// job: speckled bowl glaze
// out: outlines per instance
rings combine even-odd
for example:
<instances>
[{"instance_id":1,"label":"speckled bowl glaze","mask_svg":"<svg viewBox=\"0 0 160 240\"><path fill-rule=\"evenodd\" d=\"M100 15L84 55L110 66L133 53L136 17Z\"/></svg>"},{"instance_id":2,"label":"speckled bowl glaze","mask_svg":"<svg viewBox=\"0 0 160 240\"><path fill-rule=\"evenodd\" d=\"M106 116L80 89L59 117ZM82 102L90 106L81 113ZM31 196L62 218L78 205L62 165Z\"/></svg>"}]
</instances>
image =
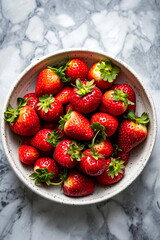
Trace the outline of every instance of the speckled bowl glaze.
<instances>
[{"instance_id":1,"label":"speckled bowl glaze","mask_svg":"<svg viewBox=\"0 0 160 240\"><path fill-rule=\"evenodd\" d=\"M9 103L14 107L16 107L16 100L18 96L23 97L26 93L35 91L37 77L41 70L50 65L50 66L63 63L69 58L78 58L85 62L90 69L92 64L102 59L110 59L121 68L121 72L118 77L116 83L121 83L121 82L130 84L136 93L137 99L137 112L139 116L144 111L149 114L150 119L150 123L148 126L148 135L145 141L137 147L132 150L129 162L126 167L126 172L124 177L120 182L108 187L96 186L94 193L85 197L73 198L65 196L59 187L35 186L33 180L29 178L29 176L33 170L33 166L24 166L19 160L18 153L18 149L22 142L22 138L12 132L7 123L5 123L3 115L1 126L2 141L5 153L11 166L18 177L24 184L34 192L47 199L64 204L77 205L83 205L97 203L108 199L121 192L133 182L137 178L144 168L148 161L152 152L156 137L157 125L155 109L152 99L147 89L144 85L143 81L135 72L132 68L122 61L103 52L91 51L84 49L65 49L67 50L62 50L51 53L43 57L30 65L22 72L13 85L7 97L4 105L3 112L5 111Z\"/></svg>"}]
</instances>

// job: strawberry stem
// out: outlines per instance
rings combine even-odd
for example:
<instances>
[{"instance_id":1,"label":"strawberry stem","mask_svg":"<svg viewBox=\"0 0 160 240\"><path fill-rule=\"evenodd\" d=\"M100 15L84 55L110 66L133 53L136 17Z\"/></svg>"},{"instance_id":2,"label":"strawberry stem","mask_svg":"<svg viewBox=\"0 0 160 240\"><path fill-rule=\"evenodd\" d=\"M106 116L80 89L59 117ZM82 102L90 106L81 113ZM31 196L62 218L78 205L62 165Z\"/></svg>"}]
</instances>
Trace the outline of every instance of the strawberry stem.
<instances>
[{"instance_id":1,"label":"strawberry stem","mask_svg":"<svg viewBox=\"0 0 160 240\"><path fill-rule=\"evenodd\" d=\"M76 92L78 95L82 97L91 92L92 92L95 86L94 84L93 86L94 80L90 81L87 81L86 84L82 84L81 80L78 78L76 81L76 86L72 84L72 86L76 87L78 90Z\"/></svg>"},{"instance_id":2,"label":"strawberry stem","mask_svg":"<svg viewBox=\"0 0 160 240\"><path fill-rule=\"evenodd\" d=\"M47 95L48 94L44 95L41 97L39 97L39 101L41 101L36 105L39 106L38 110L43 109L45 112L46 114L51 107L52 107L51 104L52 103L56 100L55 99L52 95L53 94Z\"/></svg>"},{"instance_id":3,"label":"strawberry stem","mask_svg":"<svg viewBox=\"0 0 160 240\"><path fill-rule=\"evenodd\" d=\"M59 124L59 129L64 130L64 126L66 122L70 119L72 111L72 110L70 107L68 111L69 112L65 113L67 114L62 117L61 115L59 122L60 126Z\"/></svg>"},{"instance_id":4,"label":"strawberry stem","mask_svg":"<svg viewBox=\"0 0 160 240\"><path fill-rule=\"evenodd\" d=\"M52 133L48 133L48 136L46 140L48 143L52 144L53 147L55 147L60 143L59 138L60 140L61 136L57 130L53 130Z\"/></svg>"},{"instance_id":5,"label":"strawberry stem","mask_svg":"<svg viewBox=\"0 0 160 240\"><path fill-rule=\"evenodd\" d=\"M148 114L144 112L141 116L142 117L137 118L136 119L135 114L133 110L129 110L128 114L123 116L125 117L124 118L134 122L138 124L146 125L150 120Z\"/></svg>"},{"instance_id":6,"label":"strawberry stem","mask_svg":"<svg viewBox=\"0 0 160 240\"><path fill-rule=\"evenodd\" d=\"M118 66L114 66L114 65L109 59L105 61L100 60L98 65L97 66L101 74L101 76L100 74L101 78L105 81L108 81L109 83L113 82L119 72L120 72L120 68Z\"/></svg>"},{"instance_id":7,"label":"strawberry stem","mask_svg":"<svg viewBox=\"0 0 160 240\"><path fill-rule=\"evenodd\" d=\"M130 105L128 104L133 105L135 104L129 100L128 99L128 94L127 94L122 90L120 90L114 89L114 93L112 99L112 100L117 101L125 102L123 103L126 105Z\"/></svg>"},{"instance_id":8,"label":"strawberry stem","mask_svg":"<svg viewBox=\"0 0 160 240\"><path fill-rule=\"evenodd\" d=\"M111 162L108 167L108 176L111 176L112 179L120 173L122 174L123 172L122 168L123 169L126 167L122 164L126 161L121 161L120 158L116 158L116 159L111 157Z\"/></svg>"},{"instance_id":9,"label":"strawberry stem","mask_svg":"<svg viewBox=\"0 0 160 240\"><path fill-rule=\"evenodd\" d=\"M59 66L55 67L52 67L48 66L48 70L49 69L55 72L55 74L56 74L60 77L61 81L65 83L66 82L70 82L71 80L71 78L66 78L65 72L69 66L69 62L71 61L69 61L64 65Z\"/></svg>"}]
</instances>

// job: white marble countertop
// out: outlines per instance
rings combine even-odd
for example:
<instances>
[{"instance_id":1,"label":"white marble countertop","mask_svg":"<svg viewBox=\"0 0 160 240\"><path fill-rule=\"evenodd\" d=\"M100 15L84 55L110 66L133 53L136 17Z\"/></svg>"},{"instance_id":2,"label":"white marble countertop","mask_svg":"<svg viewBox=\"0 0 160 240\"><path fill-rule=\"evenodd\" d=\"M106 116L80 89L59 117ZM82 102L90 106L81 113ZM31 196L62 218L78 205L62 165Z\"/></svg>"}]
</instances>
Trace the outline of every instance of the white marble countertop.
<instances>
[{"instance_id":1,"label":"white marble countertop","mask_svg":"<svg viewBox=\"0 0 160 240\"><path fill-rule=\"evenodd\" d=\"M160 83L159 79L160 67L159 61L160 55L160 29L159 25L160 19L160 0L154 0L69 0L13 0L0 0L0 7L0 85L1 89L0 100L0 106L1 108L5 97L12 83L21 71L33 61L37 58L57 49L72 47L84 47L96 50L103 50L120 58L129 64L142 76L152 95L156 106L158 120L160 117ZM143 172L133 184L121 193L108 201L96 205L76 207L66 206L48 201L36 195L26 188L14 174L9 165L1 146L0 153L0 240L39 240L43 239L68 240L92 240L96 239L103 240L156 240L160 239L160 168L159 160L160 150L159 144L160 140L160 133L158 133L157 142L149 162Z\"/></svg>"}]
</instances>

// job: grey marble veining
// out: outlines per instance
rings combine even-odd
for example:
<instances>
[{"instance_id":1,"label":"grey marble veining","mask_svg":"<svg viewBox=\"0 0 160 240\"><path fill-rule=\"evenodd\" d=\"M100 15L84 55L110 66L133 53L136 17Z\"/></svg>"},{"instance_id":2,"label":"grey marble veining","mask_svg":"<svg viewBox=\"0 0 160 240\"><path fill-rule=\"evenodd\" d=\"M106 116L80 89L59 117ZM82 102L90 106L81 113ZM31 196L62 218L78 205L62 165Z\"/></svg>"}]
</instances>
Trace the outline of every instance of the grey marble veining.
<instances>
[{"instance_id":1,"label":"grey marble veining","mask_svg":"<svg viewBox=\"0 0 160 240\"><path fill-rule=\"evenodd\" d=\"M0 0L0 84L1 88L0 101L0 108L1 108L5 97L12 83L21 71L33 61L47 53L59 49L71 47L83 47L100 50L104 50L122 59L132 66L143 78L151 92L156 106L158 120L160 117L160 108L159 104L160 84L159 78L160 70L159 64L160 54L160 0L78 0L36 0ZM82 240L80 239L92 240L96 239L103 240L160 240L160 174L159 153L160 134L158 131L157 142L148 164L143 172L133 184L121 193L108 201L90 206L72 207L50 202L36 195L29 190L20 182L11 169L1 147L0 154L0 240L38 240L45 239Z\"/></svg>"}]
</instances>

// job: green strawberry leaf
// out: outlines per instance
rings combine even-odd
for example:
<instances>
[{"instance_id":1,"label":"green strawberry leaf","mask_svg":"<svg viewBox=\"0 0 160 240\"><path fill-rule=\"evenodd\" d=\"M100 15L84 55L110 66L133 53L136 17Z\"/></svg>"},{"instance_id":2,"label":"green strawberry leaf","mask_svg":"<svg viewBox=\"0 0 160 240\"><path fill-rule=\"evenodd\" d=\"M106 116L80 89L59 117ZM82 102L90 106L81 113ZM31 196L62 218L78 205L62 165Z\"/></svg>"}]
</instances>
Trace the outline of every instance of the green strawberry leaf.
<instances>
[{"instance_id":1,"label":"green strawberry leaf","mask_svg":"<svg viewBox=\"0 0 160 240\"><path fill-rule=\"evenodd\" d=\"M136 118L135 114L133 110L129 110L128 114L123 116L125 117L124 118L134 122L138 124L145 125L148 123L149 123L150 120L148 114L144 112L141 116L142 117Z\"/></svg>"},{"instance_id":2,"label":"green strawberry leaf","mask_svg":"<svg viewBox=\"0 0 160 240\"><path fill-rule=\"evenodd\" d=\"M57 130L53 130L52 133L48 133L48 136L46 140L48 143L52 144L53 147L55 147L60 143L59 138L60 140L61 136Z\"/></svg>"},{"instance_id":3,"label":"green strawberry leaf","mask_svg":"<svg viewBox=\"0 0 160 240\"><path fill-rule=\"evenodd\" d=\"M7 108L7 110L4 114L4 118L6 122L11 123L9 124L14 125L15 121L19 116L21 108L19 107L15 109L9 104Z\"/></svg>"},{"instance_id":4,"label":"green strawberry leaf","mask_svg":"<svg viewBox=\"0 0 160 240\"><path fill-rule=\"evenodd\" d=\"M76 92L79 96L83 97L84 96L88 93L92 92L95 86L96 85L92 85L94 84L94 80L90 81L87 81L86 84L82 84L81 80L78 78L76 81L76 86L74 85L78 90Z\"/></svg>"},{"instance_id":5,"label":"green strawberry leaf","mask_svg":"<svg viewBox=\"0 0 160 240\"><path fill-rule=\"evenodd\" d=\"M110 82L110 83L114 81L114 79L118 76L116 75L120 72L120 68L117 66L116 66L109 60L104 61L100 60L98 65L97 66L101 74L102 75L100 75L103 80L106 81Z\"/></svg>"},{"instance_id":6,"label":"green strawberry leaf","mask_svg":"<svg viewBox=\"0 0 160 240\"><path fill-rule=\"evenodd\" d=\"M105 140L106 140L106 134L105 129L106 131L105 127L98 122L96 122L91 125L89 126L93 129L94 133L97 133L98 132L97 138L99 139L96 139L96 143L99 143Z\"/></svg>"},{"instance_id":7,"label":"green strawberry leaf","mask_svg":"<svg viewBox=\"0 0 160 240\"><path fill-rule=\"evenodd\" d=\"M46 114L48 111L52 106L51 104L55 101L55 98L51 95L53 94L47 95L48 94L44 95L41 97L39 97L39 101L41 101L36 105L39 106L38 110L43 109Z\"/></svg>"},{"instance_id":8,"label":"green strawberry leaf","mask_svg":"<svg viewBox=\"0 0 160 240\"><path fill-rule=\"evenodd\" d=\"M128 106L130 103L130 105L134 105L134 103L129 100L128 99L128 94L127 94L122 90L120 90L114 89L114 93L112 99L112 100L116 101L120 101L124 103L124 104Z\"/></svg>"},{"instance_id":9,"label":"green strawberry leaf","mask_svg":"<svg viewBox=\"0 0 160 240\"><path fill-rule=\"evenodd\" d=\"M48 65L48 68L56 73L60 78L63 83L70 82L71 80L71 78L66 78L65 72L69 66L69 61L64 65L63 65L55 67L49 67Z\"/></svg>"},{"instance_id":10,"label":"green strawberry leaf","mask_svg":"<svg viewBox=\"0 0 160 240\"><path fill-rule=\"evenodd\" d=\"M117 156L118 151L122 151L117 144L113 144L113 152L111 156L113 157Z\"/></svg>"},{"instance_id":11,"label":"green strawberry leaf","mask_svg":"<svg viewBox=\"0 0 160 240\"><path fill-rule=\"evenodd\" d=\"M52 171L48 172L48 168L39 169L41 168L37 169L36 168L36 172L31 174L32 175L28 176L35 180L35 185L37 185L41 183L41 182L45 182L48 186L52 184L51 181L54 177L54 172Z\"/></svg>"},{"instance_id":12,"label":"green strawberry leaf","mask_svg":"<svg viewBox=\"0 0 160 240\"><path fill-rule=\"evenodd\" d=\"M74 141L71 142L73 143L69 145L69 149L70 148L67 152L71 157L72 162L74 160L80 161L81 159L81 151L84 149L84 145L80 145L79 143L79 145Z\"/></svg>"},{"instance_id":13,"label":"green strawberry leaf","mask_svg":"<svg viewBox=\"0 0 160 240\"><path fill-rule=\"evenodd\" d=\"M121 170L125 168L125 166L123 165L125 161L121 161L120 158L116 158L116 159L111 157L111 162L108 167L108 176L111 176L112 180L116 175L117 177L119 173L123 173L123 170Z\"/></svg>"},{"instance_id":14,"label":"green strawberry leaf","mask_svg":"<svg viewBox=\"0 0 160 240\"><path fill-rule=\"evenodd\" d=\"M60 126L59 124L59 129L64 130L64 126L66 122L70 119L72 111L72 110L70 107L68 111L63 117L61 115L59 122Z\"/></svg>"}]
</instances>

